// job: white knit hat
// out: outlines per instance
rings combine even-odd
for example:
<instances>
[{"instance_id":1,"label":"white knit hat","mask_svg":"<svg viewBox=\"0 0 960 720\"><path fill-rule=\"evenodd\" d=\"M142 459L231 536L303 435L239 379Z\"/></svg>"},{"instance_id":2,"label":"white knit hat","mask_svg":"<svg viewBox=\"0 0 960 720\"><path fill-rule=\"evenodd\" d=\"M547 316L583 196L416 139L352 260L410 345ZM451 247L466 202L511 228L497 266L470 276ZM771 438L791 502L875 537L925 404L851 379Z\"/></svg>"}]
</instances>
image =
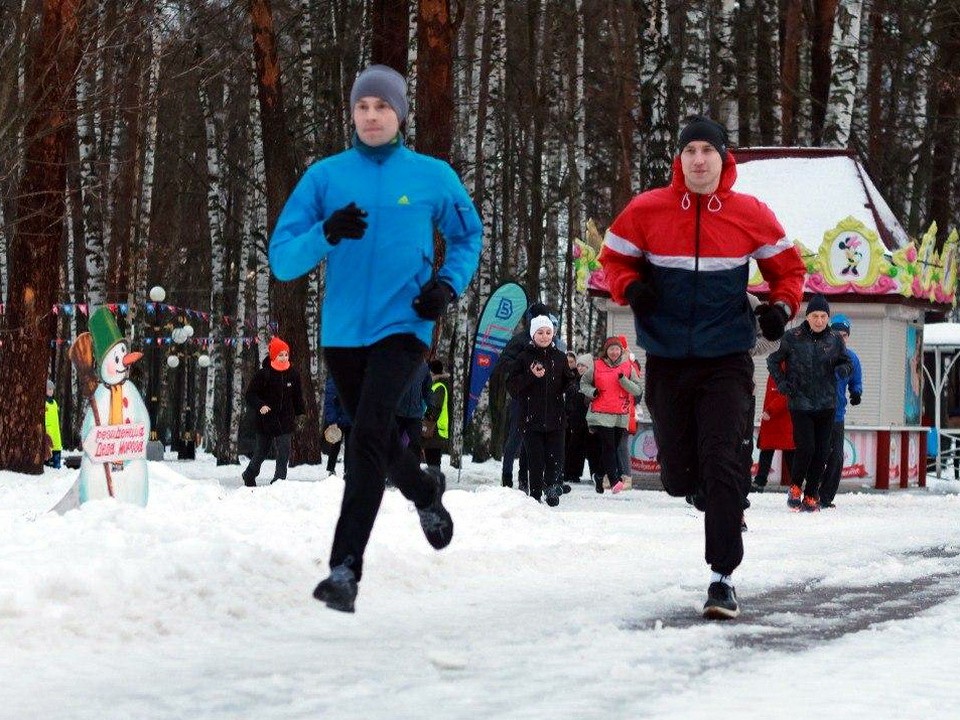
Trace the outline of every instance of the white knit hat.
<instances>
[{"instance_id":1,"label":"white knit hat","mask_svg":"<svg viewBox=\"0 0 960 720\"><path fill-rule=\"evenodd\" d=\"M530 322L530 335L532 339L538 329L545 327L553 328L553 324L548 316L544 315L540 315L533 318Z\"/></svg>"}]
</instances>

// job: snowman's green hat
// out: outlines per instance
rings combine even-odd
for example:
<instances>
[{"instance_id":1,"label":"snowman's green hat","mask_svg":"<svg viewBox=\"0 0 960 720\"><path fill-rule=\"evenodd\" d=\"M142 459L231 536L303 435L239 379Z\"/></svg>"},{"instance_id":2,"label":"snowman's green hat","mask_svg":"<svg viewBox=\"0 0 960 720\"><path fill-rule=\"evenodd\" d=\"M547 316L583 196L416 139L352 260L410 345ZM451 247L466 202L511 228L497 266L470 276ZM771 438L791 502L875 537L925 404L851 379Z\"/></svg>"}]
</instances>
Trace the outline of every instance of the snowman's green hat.
<instances>
[{"instance_id":1,"label":"snowman's green hat","mask_svg":"<svg viewBox=\"0 0 960 720\"><path fill-rule=\"evenodd\" d=\"M109 350L117 344L126 340L118 328L113 315L107 307L100 307L90 317L88 324L93 343L95 367L99 367Z\"/></svg>"}]
</instances>

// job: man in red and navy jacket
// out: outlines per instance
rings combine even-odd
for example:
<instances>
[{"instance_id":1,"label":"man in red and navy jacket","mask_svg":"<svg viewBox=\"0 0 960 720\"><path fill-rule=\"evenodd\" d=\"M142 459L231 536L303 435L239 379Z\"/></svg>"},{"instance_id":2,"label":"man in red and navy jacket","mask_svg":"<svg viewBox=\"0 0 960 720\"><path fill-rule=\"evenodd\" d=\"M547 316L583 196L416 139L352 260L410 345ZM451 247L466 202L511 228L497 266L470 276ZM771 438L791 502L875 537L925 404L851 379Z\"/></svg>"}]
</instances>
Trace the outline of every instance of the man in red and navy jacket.
<instances>
[{"instance_id":1,"label":"man in red and navy jacket","mask_svg":"<svg viewBox=\"0 0 960 720\"><path fill-rule=\"evenodd\" d=\"M741 477L752 430L753 363L748 352L756 340L756 321L765 337L778 340L788 319L796 314L802 298L805 268L798 252L771 210L755 197L733 191L737 164L728 149L725 128L707 117L694 116L680 133L671 185L638 194L610 225L599 257L613 301L632 306L639 344L647 353L645 397L652 417L663 486L673 496L704 495L706 499L706 560L713 570L703 616L710 618L733 618L740 613L731 577L743 556L741 525L743 502ZM746 292L751 258L755 259L769 287L768 301L752 313Z\"/></svg>"}]
</instances>

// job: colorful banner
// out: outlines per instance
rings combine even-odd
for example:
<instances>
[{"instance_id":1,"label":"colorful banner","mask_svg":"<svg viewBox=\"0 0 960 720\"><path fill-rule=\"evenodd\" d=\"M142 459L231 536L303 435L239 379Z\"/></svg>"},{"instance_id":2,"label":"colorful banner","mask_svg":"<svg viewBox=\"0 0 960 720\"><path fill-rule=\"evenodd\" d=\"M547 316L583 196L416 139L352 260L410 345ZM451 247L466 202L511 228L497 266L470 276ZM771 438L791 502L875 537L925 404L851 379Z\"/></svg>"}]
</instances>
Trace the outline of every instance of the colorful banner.
<instances>
[{"instance_id":1,"label":"colorful banner","mask_svg":"<svg viewBox=\"0 0 960 720\"><path fill-rule=\"evenodd\" d=\"M528 304L527 296L523 288L515 282L507 282L498 287L487 300L481 313L472 350L468 382L469 392L465 399L464 420L464 428L469 423L484 388L495 367L504 348L511 338L517 325L521 321Z\"/></svg>"}]
</instances>

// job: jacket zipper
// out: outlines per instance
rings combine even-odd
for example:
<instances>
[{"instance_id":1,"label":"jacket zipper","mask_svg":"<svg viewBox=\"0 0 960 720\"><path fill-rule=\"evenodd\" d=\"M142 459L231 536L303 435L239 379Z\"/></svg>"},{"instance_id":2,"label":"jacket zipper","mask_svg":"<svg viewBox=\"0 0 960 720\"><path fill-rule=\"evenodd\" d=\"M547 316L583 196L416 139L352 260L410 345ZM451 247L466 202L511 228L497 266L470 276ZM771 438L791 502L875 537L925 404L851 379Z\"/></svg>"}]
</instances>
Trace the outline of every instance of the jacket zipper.
<instances>
[{"instance_id":1,"label":"jacket zipper","mask_svg":"<svg viewBox=\"0 0 960 720\"><path fill-rule=\"evenodd\" d=\"M688 326L688 355L693 355L693 350L695 329L694 322L696 315L696 307L698 299L699 283L699 258L700 236L701 202L702 195L696 193L695 235L694 266L694 277L693 296L692 300Z\"/></svg>"}]
</instances>

